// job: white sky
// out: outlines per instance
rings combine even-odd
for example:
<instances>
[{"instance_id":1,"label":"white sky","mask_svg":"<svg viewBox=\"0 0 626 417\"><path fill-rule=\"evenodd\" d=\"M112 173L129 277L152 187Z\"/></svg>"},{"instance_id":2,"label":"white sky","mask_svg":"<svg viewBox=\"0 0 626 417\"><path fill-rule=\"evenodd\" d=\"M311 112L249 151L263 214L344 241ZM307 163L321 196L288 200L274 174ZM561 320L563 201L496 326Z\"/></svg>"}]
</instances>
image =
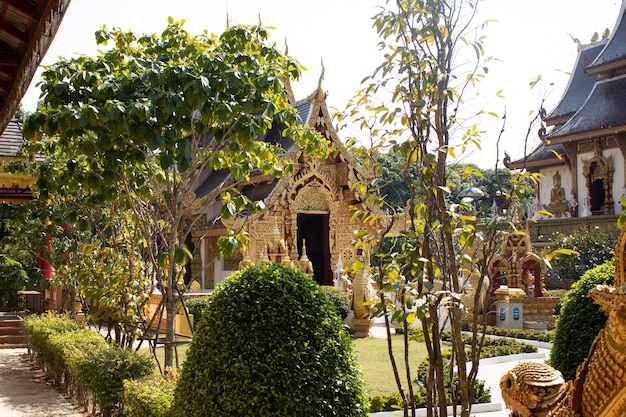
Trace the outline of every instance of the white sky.
<instances>
[{"instance_id":1,"label":"white sky","mask_svg":"<svg viewBox=\"0 0 626 417\"><path fill-rule=\"evenodd\" d=\"M271 39L282 48L286 39L290 53L308 69L293 87L297 99L303 98L316 88L321 70L320 59L324 60L325 72L324 87L329 93L328 102L331 107L342 109L358 88L361 80L378 65L377 38L370 19L385 0L228 0L72 0L60 28L41 65L52 64L60 56L69 58L79 54L96 55L94 32L102 25L129 29L137 33L160 32L166 27L168 15L176 20L185 19L184 28L191 34L199 34L205 29L218 34L225 30L227 9L232 23L256 23L260 17L264 26L275 26ZM500 147L500 160L505 149L514 159L522 156L524 139L530 118L529 112L537 109L545 96L548 110L559 100L567 82L566 72L571 71L576 55L576 46L570 35L587 44L595 31L601 33L606 28L613 29L622 0L481 0L481 20L493 19L484 32L486 36L485 53L502 61L490 63L488 78L481 88L481 96L478 101L484 100L486 110L501 113L507 110L507 126ZM495 158L495 143L500 127L499 123L482 123L478 128L484 130L483 151L472 153L470 160L486 168L492 168ZM26 111L34 111L40 91L34 86L40 77L37 73L22 103ZM547 82L531 91L528 83L539 75ZM495 100L489 98L501 88L505 99ZM532 133L531 150L538 142L535 128Z\"/></svg>"}]
</instances>

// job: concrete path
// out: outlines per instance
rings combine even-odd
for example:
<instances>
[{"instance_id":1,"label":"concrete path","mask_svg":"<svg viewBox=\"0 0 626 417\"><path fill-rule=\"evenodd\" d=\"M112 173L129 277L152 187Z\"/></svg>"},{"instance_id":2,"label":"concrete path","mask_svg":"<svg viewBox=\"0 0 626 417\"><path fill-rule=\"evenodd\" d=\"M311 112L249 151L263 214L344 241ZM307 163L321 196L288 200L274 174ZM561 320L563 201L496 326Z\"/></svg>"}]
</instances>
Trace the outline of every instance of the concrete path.
<instances>
[{"instance_id":1,"label":"concrete path","mask_svg":"<svg viewBox=\"0 0 626 417\"><path fill-rule=\"evenodd\" d=\"M42 377L42 372L34 369L29 360L26 349L0 349L0 416L5 417L82 417L83 415L51 385Z\"/></svg>"}]
</instances>

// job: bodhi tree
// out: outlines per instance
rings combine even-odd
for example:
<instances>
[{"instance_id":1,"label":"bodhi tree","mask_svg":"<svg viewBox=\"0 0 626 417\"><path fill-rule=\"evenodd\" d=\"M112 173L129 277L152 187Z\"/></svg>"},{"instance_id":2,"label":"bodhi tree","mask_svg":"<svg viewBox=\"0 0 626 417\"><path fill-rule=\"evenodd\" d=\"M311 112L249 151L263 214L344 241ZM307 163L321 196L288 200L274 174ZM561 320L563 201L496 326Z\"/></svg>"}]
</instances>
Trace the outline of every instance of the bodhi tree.
<instances>
[{"instance_id":1,"label":"bodhi tree","mask_svg":"<svg viewBox=\"0 0 626 417\"><path fill-rule=\"evenodd\" d=\"M364 80L365 87L355 98L340 122L355 120L371 137L370 161L377 176L372 182L360 184L362 191L381 189L386 183L376 154L383 152L393 153L408 190L408 200L402 213L397 214L384 234L389 237L401 230L393 250L381 250L384 240L374 240L364 232L357 233L357 245L374 245L373 273L379 287L378 300L371 305L371 315L384 317L388 332L392 324L404 331L404 360L407 365L410 345L410 325L420 323L429 358L428 376L425 382L428 416L447 416L447 405L453 406L453 414L469 417L484 335L487 294L491 292L491 282L488 275L489 260L500 246L502 222L512 222L519 208L511 203L525 194L523 177L511 179L505 188L499 185L501 194L507 197L506 210L514 216L507 218L496 215L489 219L479 232L471 201L457 202L450 192L449 164L469 148L480 145L480 130L466 115L464 95L486 75L488 58L483 51L483 40L472 23L478 1L444 0L389 0L374 18L374 26L380 37L379 45L384 54L382 62L372 75ZM414 372L406 365L404 377L399 373L389 338L389 354L406 416L415 414L413 388ZM465 319L472 330L471 346L466 350L461 331ZM461 171L461 177L480 176L481 172L470 167ZM441 333L445 330L451 331L451 347L442 344ZM375 219L370 213L356 211L356 215L364 219ZM472 291L466 296L470 281L474 284ZM471 114L487 113L481 109ZM382 198L378 204L387 204Z\"/></svg>"},{"instance_id":2,"label":"bodhi tree","mask_svg":"<svg viewBox=\"0 0 626 417\"><path fill-rule=\"evenodd\" d=\"M24 134L38 145L37 152L56 155L55 176L45 175L50 166L44 161L38 165L38 189L42 200L59 191L68 199L80 192L83 205L94 208L106 200L117 200L123 210L130 210L142 237L137 243L156 287L163 293L167 316L165 367L173 367L175 356L175 307L184 265L191 256L184 243L192 227L202 216L202 202L221 197L225 200L221 215L228 218L250 203L244 196L231 193L224 186L198 200L193 192L210 171L229 170L235 179L245 179L254 170L278 176L290 168L278 156L278 149L259 139L274 123L283 126L284 132L309 152L327 152L325 141L298 122L296 110L289 104L285 81L300 77L300 67L296 60L281 53L269 40L269 31L259 25L229 27L220 37L207 32L191 37L182 27L183 22L170 20L162 34L137 35L128 31L103 28L96 33L96 42L106 48L95 57L82 56L61 60L43 71L41 84L41 99L36 112L25 121ZM226 252L232 252L245 243L244 239L233 234L222 242Z\"/></svg>"}]
</instances>

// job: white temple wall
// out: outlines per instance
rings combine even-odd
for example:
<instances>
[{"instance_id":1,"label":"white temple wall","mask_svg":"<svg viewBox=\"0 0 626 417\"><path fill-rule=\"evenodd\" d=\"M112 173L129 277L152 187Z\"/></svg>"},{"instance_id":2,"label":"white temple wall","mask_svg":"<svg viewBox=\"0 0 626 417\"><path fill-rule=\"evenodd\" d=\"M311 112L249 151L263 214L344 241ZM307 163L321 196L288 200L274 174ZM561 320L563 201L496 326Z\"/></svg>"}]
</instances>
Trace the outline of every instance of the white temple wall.
<instances>
[{"instance_id":1,"label":"white temple wall","mask_svg":"<svg viewBox=\"0 0 626 417\"><path fill-rule=\"evenodd\" d=\"M614 202L614 210L615 214L620 214L622 210L620 203L620 199L626 196L625 183L624 184L625 166L624 159L619 149L611 149L604 152L607 156L612 155L614 169L615 169L613 177L613 186L612 190Z\"/></svg>"}]
</instances>

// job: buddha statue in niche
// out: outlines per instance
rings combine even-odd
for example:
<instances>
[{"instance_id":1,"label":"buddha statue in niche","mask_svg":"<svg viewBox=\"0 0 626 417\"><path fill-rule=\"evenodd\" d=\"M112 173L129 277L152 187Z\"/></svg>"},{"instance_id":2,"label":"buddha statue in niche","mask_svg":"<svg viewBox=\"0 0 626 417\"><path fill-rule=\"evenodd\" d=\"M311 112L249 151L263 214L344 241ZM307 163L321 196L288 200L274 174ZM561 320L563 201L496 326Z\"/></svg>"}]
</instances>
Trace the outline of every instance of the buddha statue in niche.
<instances>
[{"instance_id":1,"label":"buddha statue in niche","mask_svg":"<svg viewBox=\"0 0 626 417\"><path fill-rule=\"evenodd\" d=\"M561 184L561 177L557 169L557 171L553 177L553 187L551 191L550 198L550 203L543 205L544 209L548 211L558 218L563 216L564 218L569 212L569 203L566 197L565 191Z\"/></svg>"}]
</instances>

